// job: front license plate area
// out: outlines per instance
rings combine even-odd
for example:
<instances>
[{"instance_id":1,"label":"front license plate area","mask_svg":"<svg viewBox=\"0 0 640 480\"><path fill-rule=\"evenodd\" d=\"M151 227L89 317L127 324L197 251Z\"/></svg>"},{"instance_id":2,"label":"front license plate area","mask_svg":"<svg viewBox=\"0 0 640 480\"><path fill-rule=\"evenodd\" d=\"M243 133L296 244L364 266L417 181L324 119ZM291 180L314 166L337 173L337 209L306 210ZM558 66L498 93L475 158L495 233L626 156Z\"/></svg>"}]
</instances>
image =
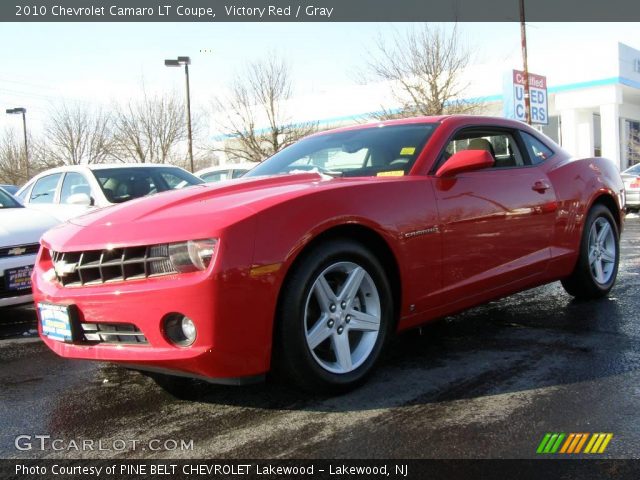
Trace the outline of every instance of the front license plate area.
<instances>
[{"instance_id":1,"label":"front license plate area","mask_svg":"<svg viewBox=\"0 0 640 480\"><path fill-rule=\"evenodd\" d=\"M73 340L72 319L71 307L64 305L60 305L45 303L38 303L38 308L40 316L41 325L43 334L49 338L59 341L66 342L70 342Z\"/></svg>"},{"instance_id":2,"label":"front license plate area","mask_svg":"<svg viewBox=\"0 0 640 480\"><path fill-rule=\"evenodd\" d=\"M5 282L5 289L9 291L25 292L31 289L31 276L33 269L32 265L4 270L3 274Z\"/></svg>"}]
</instances>

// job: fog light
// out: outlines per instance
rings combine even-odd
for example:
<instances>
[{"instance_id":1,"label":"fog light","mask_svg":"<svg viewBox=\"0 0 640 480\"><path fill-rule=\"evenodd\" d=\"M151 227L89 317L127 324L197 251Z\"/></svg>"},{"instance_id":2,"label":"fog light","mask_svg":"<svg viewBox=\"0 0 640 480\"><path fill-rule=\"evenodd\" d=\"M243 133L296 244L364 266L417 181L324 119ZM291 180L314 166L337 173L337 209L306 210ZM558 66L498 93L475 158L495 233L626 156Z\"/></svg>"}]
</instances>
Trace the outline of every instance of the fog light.
<instances>
[{"instance_id":1,"label":"fog light","mask_svg":"<svg viewBox=\"0 0 640 480\"><path fill-rule=\"evenodd\" d=\"M186 347L193 344L197 335L197 330L193 321L189 318L179 313L172 313L167 315L166 315L163 322L165 334L168 340L177 346Z\"/></svg>"}]
</instances>

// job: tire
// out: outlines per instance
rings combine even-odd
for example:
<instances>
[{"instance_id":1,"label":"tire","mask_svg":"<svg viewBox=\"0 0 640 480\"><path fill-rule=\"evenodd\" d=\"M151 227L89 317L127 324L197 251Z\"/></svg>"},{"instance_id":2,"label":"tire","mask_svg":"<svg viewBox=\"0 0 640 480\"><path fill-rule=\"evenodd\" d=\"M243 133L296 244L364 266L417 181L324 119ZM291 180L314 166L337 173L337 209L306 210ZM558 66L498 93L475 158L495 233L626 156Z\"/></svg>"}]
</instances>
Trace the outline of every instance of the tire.
<instances>
[{"instance_id":1,"label":"tire","mask_svg":"<svg viewBox=\"0 0 640 480\"><path fill-rule=\"evenodd\" d=\"M294 267L284 284L280 299L275 334L274 357L274 370L277 375L309 392L334 394L350 390L361 384L371 372L389 338L394 318L393 300L387 276L382 266L372 253L360 244L346 239L335 239L319 245L303 257Z\"/></svg>"},{"instance_id":2,"label":"tire","mask_svg":"<svg viewBox=\"0 0 640 480\"><path fill-rule=\"evenodd\" d=\"M618 269L620 252L618 227L611 213L605 206L597 204L589 211L582 235L578 260L572 274L567 278L562 280L562 284L567 293L579 299L596 299L607 295L615 283Z\"/></svg>"}]
</instances>

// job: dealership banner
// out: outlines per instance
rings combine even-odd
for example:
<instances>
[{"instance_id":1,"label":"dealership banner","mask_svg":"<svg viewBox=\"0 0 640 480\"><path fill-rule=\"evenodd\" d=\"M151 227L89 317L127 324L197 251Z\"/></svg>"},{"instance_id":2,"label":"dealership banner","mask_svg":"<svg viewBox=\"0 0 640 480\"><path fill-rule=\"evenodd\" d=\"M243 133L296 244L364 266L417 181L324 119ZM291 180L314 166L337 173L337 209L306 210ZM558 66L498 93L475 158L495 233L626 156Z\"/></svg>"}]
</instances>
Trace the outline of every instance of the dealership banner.
<instances>
[{"instance_id":1,"label":"dealership banner","mask_svg":"<svg viewBox=\"0 0 640 480\"><path fill-rule=\"evenodd\" d=\"M315 1L249 0L239 1L217 0L137 0L122 2L115 0L34 0L0 3L0 22L137 22L141 21L158 22L318 22L374 21L439 22L445 21L472 22L519 21L519 2L514 0L394 0L319 0ZM640 21L640 3L635 0L562 0L525 0L526 16L528 22L551 21Z\"/></svg>"},{"instance_id":2,"label":"dealership banner","mask_svg":"<svg viewBox=\"0 0 640 480\"><path fill-rule=\"evenodd\" d=\"M504 117L522 121L526 121L525 92L525 76L523 71L518 70L514 70L505 75L503 92L504 96L503 109L503 113ZM530 114L532 124L545 125L549 124L548 111L548 97L546 77L537 74L529 73Z\"/></svg>"},{"instance_id":3,"label":"dealership banner","mask_svg":"<svg viewBox=\"0 0 640 480\"><path fill-rule=\"evenodd\" d=\"M0 478L29 480L52 479L143 479L174 478L198 480L230 478L247 480L252 479L272 480L279 479L350 479L433 480L476 479L491 478L517 479L568 478L585 480L594 479L637 479L640 474L640 461L634 460L430 460L230 460L205 460L201 459L179 460L15 460L0 460Z\"/></svg>"}]
</instances>

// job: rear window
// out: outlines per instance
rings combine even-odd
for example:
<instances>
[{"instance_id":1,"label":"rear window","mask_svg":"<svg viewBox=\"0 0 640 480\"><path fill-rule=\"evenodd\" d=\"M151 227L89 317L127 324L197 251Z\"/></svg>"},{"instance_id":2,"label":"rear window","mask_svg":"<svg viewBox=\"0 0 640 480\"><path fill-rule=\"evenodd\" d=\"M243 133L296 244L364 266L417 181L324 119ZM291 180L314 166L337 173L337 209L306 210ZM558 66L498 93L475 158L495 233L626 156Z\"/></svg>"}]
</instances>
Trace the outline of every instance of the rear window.
<instances>
[{"instance_id":1,"label":"rear window","mask_svg":"<svg viewBox=\"0 0 640 480\"><path fill-rule=\"evenodd\" d=\"M325 134L304 139L277 153L248 172L245 176L257 176L289 173L316 172L338 177L403 175L408 173L437 125L433 124L410 124L410 125L374 126L370 128Z\"/></svg>"},{"instance_id":2,"label":"rear window","mask_svg":"<svg viewBox=\"0 0 640 480\"><path fill-rule=\"evenodd\" d=\"M0 187L0 209L7 208L21 208L22 206L9 194L4 190Z\"/></svg>"}]
</instances>

